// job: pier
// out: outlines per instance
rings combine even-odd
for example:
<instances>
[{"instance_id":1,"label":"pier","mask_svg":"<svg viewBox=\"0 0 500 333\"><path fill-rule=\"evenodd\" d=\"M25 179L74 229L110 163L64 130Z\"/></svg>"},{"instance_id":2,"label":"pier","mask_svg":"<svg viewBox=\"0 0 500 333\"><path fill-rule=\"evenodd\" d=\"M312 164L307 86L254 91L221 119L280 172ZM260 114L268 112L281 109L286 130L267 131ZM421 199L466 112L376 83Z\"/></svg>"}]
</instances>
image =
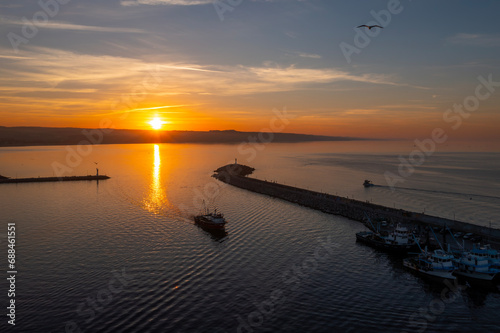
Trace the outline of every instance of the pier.
<instances>
[{"instance_id":1,"label":"pier","mask_svg":"<svg viewBox=\"0 0 500 333\"><path fill-rule=\"evenodd\" d=\"M48 177L26 178L14 178L0 177L0 184L15 183L23 183L44 182L48 182L71 181L91 181L96 180L96 181L109 179L111 177L104 175L89 175L85 176L77 176L55 177Z\"/></svg>"},{"instance_id":2,"label":"pier","mask_svg":"<svg viewBox=\"0 0 500 333\"><path fill-rule=\"evenodd\" d=\"M500 230L445 218L388 207L372 203L304 189L267 181L246 177L253 168L235 163L227 165L216 170L213 177L225 183L250 191L271 196L330 214L339 215L356 221L365 222L367 216L373 220L382 218L387 219L395 223L401 223L407 225L429 226L442 228L447 227L455 231L460 231L466 233L473 233L479 235L484 239L496 244L500 244Z\"/></svg>"}]
</instances>

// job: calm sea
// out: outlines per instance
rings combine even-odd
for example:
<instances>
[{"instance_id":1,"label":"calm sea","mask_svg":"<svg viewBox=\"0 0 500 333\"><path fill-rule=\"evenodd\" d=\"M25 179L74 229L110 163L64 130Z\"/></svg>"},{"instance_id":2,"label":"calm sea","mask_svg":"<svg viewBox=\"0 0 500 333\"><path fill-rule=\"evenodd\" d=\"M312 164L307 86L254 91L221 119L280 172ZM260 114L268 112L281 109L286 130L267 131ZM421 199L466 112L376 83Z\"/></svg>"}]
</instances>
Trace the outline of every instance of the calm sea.
<instances>
[{"instance_id":1,"label":"calm sea","mask_svg":"<svg viewBox=\"0 0 500 333\"><path fill-rule=\"evenodd\" d=\"M11 328L7 321L7 223L16 223L16 325L13 331L26 332L340 332L500 332L500 292L497 287L487 289L465 286L448 286L427 281L403 269L401 260L355 242L355 233L365 229L360 223L222 184L211 177L213 169L234 161L256 167L254 177L469 222L500 228L500 153L476 152L435 152L402 178L397 169L415 148L409 143L383 142L330 142L295 144L271 144L262 146L164 144L82 146L75 155L76 147L40 147L0 148L0 175L14 177L53 176L55 165L67 175L95 174L96 170L113 178L98 182L78 182L6 184L0 186L1 242L4 255L0 297L3 310L0 332ZM202 209L203 202L224 212L228 222L225 235L211 235L193 224L191 217ZM386 171L401 177L394 190L387 184ZM365 189L361 183L368 178L378 186Z\"/></svg>"}]
</instances>

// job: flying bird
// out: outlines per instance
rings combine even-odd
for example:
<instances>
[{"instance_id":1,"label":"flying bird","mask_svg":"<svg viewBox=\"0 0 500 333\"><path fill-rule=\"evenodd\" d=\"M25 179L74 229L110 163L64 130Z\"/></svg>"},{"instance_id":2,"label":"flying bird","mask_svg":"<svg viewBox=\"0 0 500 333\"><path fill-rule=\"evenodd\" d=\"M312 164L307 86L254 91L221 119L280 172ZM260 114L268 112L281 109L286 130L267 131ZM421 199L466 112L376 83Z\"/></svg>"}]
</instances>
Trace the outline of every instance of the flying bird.
<instances>
[{"instance_id":1,"label":"flying bird","mask_svg":"<svg viewBox=\"0 0 500 333\"><path fill-rule=\"evenodd\" d=\"M371 30L371 29L376 27L379 28L383 28L382 26L376 25L370 25L372 26L365 25L361 25L356 28L365 27Z\"/></svg>"}]
</instances>

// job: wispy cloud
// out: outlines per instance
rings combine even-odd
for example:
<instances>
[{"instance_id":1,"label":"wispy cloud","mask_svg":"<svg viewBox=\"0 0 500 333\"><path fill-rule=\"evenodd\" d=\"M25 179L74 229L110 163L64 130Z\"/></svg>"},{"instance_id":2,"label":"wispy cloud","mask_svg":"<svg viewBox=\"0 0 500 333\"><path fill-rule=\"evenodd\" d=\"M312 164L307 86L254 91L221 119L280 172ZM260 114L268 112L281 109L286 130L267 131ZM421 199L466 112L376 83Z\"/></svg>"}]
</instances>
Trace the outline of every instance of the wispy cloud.
<instances>
[{"instance_id":1,"label":"wispy cloud","mask_svg":"<svg viewBox=\"0 0 500 333\"><path fill-rule=\"evenodd\" d=\"M375 108L371 109L368 108L364 109L359 108L357 109L347 109L337 113L335 115L340 117L343 116L369 116L373 115L378 114L383 111L382 110L382 109Z\"/></svg>"},{"instance_id":2,"label":"wispy cloud","mask_svg":"<svg viewBox=\"0 0 500 333\"><path fill-rule=\"evenodd\" d=\"M82 25L65 22L49 21L38 26L38 28L54 29L61 30L85 31L102 32L127 33L146 33L146 31L139 29L119 27L106 27L98 26ZM26 24L20 19L5 18L2 23L6 24L22 26Z\"/></svg>"},{"instance_id":3,"label":"wispy cloud","mask_svg":"<svg viewBox=\"0 0 500 333\"><path fill-rule=\"evenodd\" d=\"M392 85L397 83L390 80L389 75L367 74L357 75L332 68L322 68L318 69L304 68L298 68L294 66L290 66L285 68L275 67L276 68L264 67L251 67L247 69L250 73L252 73L260 80L265 82L281 84L285 87L288 86L287 90L290 89L290 85L318 83L330 83L340 81L352 81L379 84L388 84Z\"/></svg>"},{"instance_id":4,"label":"wispy cloud","mask_svg":"<svg viewBox=\"0 0 500 333\"><path fill-rule=\"evenodd\" d=\"M120 5L127 6L152 5L181 5L186 6L199 5L203 5L210 4L214 2L214 0L122 0Z\"/></svg>"},{"instance_id":5,"label":"wispy cloud","mask_svg":"<svg viewBox=\"0 0 500 333\"><path fill-rule=\"evenodd\" d=\"M497 35L491 34L479 34L463 33L459 33L449 38L448 37L447 42L451 44L455 44L472 46L491 47L495 47L500 46L500 35L496 34Z\"/></svg>"},{"instance_id":6,"label":"wispy cloud","mask_svg":"<svg viewBox=\"0 0 500 333\"><path fill-rule=\"evenodd\" d=\"M127 110L123 110L112 112L105 113L93 114L93 116L100 116L115 115L127 113L141 112L145 111L158 110L174 108L178 108L197 105L198 104L183 104L181 105L170 105L154 107L144 108L138 108ZM179 111L162 111L158 112L154 112L156 113L163 114L168 114L183 113L185 112Z\"/></svg>"},{"instance_id":7,"label":"wispy cloud","mask_svg":"<svg viewBox=\"0 0 500 333\"><path fill-rule=\"evenodd\" d=\"M305 58L320 59L322 58L322 56L317 54L301 53L299 53L298 56L301 57Z\"/></svg>"},{"instance_id":8,"label":"wispy cloud","mask_svg":"<svg viewBox=\"0 0 500 333\"><path fill-rule=\"evenodd\" d=\"M0 58L9 59L30 59L27 57L17 56L1 55L0 54Z\"/></svg>"},{"instance_id":9,"label":"wispy cloud","mask_svg":"<svg viewBox=\"0 0 500 333\"><path fill-rule=\"evenodd\" d=\"M250 67L241 65L237 66L204 65L173 62L149 63L142 60L124 57L80 54L68 51L37 47L31 47L29 52L25 52L24 57L8 58L4 61L13 61L12 65L5 66L0 70L5 78L14 78L16 82L36 83L41 84L45 87L60 87L65 83L77 84L79 88L88 88L94 85L124 86L124 82L136 82L149 72L153 70L159 73L162 83L162 90L159 94L166 92L178 94L204 94L227 95L249 94L273 91L289 91L306 88L309 84L324 84L341 81L349 81L375 84L398 85L389 75L367 74L358 75L333 68L307 68L271 66ZM13 84L11 79L0 80L0 84Z\"/></svg>"},{"instance_id":10,"label":"wispy cloud","mask_svg":"<svg viewBox=\"0 0 500 333\"><path fill-rule=\"evenodd\" d=\"M170 61L150 62L139 59L106 55L98 56L42 47L28 46L20 57L3 57L4 64L0 69L0 108L15 110L18 114L27 111L53 114L66 114L79 113L87 116L103 114L105 112L143 112L154 111L171 113L172 108L195 107L206 103L241 95L294 91L316 89L322 85L333 92L338 89L330 83L341 82L354 82L379 85L399 85L390 75L366 74L359 75L334 68L301 68L294 66L282 67L276 64L257 66L200 65L195 63ZM145 104L138 104L131 108L127 108L128 103L122 103L119 109L111 111L110 106L113 102L134 98L137 94L142 94L140 99ZM146 77L150 88L144 90L142 85Z\"/></svg>"},{"instance_id":11,"label":"wispy cloud","mask_svg":"<svg viewBox=\"0 0 500 333\"><path fill-rule=\"evenodd\" d=\"M410 109L427 110L434 110L438 109L438 107L433 105L427 105L423 104L421 105L417 103L426 103L422 101L415 101L415 103L413 104L400 104L384 105L378 106L382 109L391 109L406 110Z\"/></svg>"},{"instance_id":12,"label":"wispy cloud","mask_svg":"<svg viewBox=\"0 0 500 333\"><path fill-rule=\"evenodd\" d=\"M194 65L188 67L186 66L180 66L166 65L162 64L157 66L167 69L173 69L180 70L178 69L185 70L195 71L206 72L220 72L218 71L200 67L202 66Z\"/></svg>"},{"instance_id":13,"label":"wispy cloud","mask_svg":"<svg viewBox=\"0 0 500 333\"><path fill-rule=\"evenodd\" d=\"M155 107L143 108L137 108L129 111L142 111L157 110L173 108L178 108L180 107L191 106L186 104L182 104L180 105L168 105ZM168 113L175 113L175 111L168 111Z\"/></svg>"}]
</instances>

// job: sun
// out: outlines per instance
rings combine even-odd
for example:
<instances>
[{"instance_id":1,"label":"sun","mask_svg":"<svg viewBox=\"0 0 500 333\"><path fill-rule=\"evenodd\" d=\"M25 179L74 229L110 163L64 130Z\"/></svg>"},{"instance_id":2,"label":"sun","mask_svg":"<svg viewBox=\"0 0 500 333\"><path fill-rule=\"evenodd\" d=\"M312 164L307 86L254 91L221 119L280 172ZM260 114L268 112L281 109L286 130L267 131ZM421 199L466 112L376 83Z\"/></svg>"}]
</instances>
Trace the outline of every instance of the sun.
<instances>
[{"instance_id":1,"label":"sun","mask_svg":"<svg viewBox=\"0 0 500 333\"><path fill-rule=\"evenodd\" d=\"M162 126L165 122L160 119L159 117L154 117L149 123L152 127L153 129L158 130L162 128Z\"/></svg>"}]
</instances>

